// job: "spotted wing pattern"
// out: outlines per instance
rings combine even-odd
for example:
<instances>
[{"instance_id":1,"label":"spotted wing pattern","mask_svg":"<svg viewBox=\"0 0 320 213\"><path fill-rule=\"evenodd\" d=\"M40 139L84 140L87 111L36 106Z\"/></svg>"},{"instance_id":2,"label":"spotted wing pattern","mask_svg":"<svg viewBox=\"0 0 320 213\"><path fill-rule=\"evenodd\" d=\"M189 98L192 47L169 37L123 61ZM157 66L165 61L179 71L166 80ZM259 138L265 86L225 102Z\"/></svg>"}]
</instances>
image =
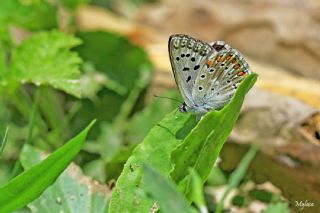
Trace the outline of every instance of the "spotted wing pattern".
<instances>
[{"instance_id":1,"label":"spotted wing pattern","mask_svg":"<svg viewBox=\"0 0 320 213\"><path fill-rule=\"evenodd\" d=\"M185 102L189 106L194 107L203 106L207 111L223 107L231 98L235 92L239 84L247 74L251 73L248 65L239 52L231 47L223 41L218 41L208 44L186 35L177 34L170 37L169 42L169 55L175 79L178 87L183 97Z\"/></svg>"}]
</instances>

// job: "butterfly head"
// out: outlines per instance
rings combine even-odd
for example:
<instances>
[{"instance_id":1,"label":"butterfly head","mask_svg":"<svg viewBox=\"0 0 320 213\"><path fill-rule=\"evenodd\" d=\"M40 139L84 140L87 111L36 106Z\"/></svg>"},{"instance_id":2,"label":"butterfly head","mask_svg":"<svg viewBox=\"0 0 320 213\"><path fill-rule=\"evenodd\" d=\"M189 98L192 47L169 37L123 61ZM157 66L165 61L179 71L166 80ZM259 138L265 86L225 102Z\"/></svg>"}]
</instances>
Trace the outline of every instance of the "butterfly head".
<instances>
[{"instance_id":1,"label":"butterfly head","mask_svg":"<svg viewBox=\"0 0 320 213\"><path fill-rule=\"evenodd\" d=\"M211 110L213 109L208 107L210 106L202 105L192 105L188 106L185 102L183 103L179 106L179 111L183 113L201 114L205 114L206 113L210 110Z\"/></svg>"},{"instance_id":2,"label":"butterfly head","mask_svg":"<svg viewBox=\"0 0 320 213\"><path fill-rule=\"evenodd\" d=\"M188 107L184 101L179 107L179 111L182 112L188 112L189 111Z\"/></svg>"}]
</instances>

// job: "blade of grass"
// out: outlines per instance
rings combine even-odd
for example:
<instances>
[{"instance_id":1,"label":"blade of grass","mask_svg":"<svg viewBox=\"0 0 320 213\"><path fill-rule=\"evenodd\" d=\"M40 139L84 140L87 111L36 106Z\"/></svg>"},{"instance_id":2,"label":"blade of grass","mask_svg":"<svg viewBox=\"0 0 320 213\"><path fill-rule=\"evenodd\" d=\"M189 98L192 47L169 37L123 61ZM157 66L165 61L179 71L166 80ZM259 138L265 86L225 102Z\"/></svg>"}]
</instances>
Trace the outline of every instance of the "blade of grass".
<instances>
[{"instance_id":1,"label":"blade of grass","mask_svg":"<svg viewBox=\"0 0 320 213\"><path fill-rule=\"evenodd\" d=\"M205 200L203 194L203 186L202 181L200 177L194 169L189 169L190 175L191 173L192 189L192 198L191 198L199 209L201 213L208 213L208 210L206 206Z\"/></svg>"},{"instance_id":2,"label":"blade of grass","mask_svg":"<svg viewBox=\"0 0 320 213\"><path fill-rule=\"evenodd\" d=\"M8 125L7 128L6 128L4 136L2 142L1 140L0 149L0 157L5 147L7 141L7 137L9 129Z\"/></svg>"},{"instance_id":3,"label":"blade of grass","mask_svg":"<svg viewBox=\"0 0 320 213\"><path fill-rule=\"evenodd\" d=\"M37 112L37 108L39 97L39 91L37 88L35 95L34 101L33 103L31 115L30 120L28 127L28 132L26 142L26 144L32 144L32 138L33 128L35 123L35 119ZM19 174L22 170L22 168L19 158L15 163L14 167L12 171L11 176L12 178Z\"/></svg>"},{"instance_id":4,"label":"blade of grass","mask_svg":"<svg viewBox=\"0 0 320 213\"><path fill-rule=\"evenodd\" d=\"M239 164L237 168L232 174L229 181L227 188L217 206L215 213L221 213L223 209L225 199L226 199L232 189L238 186L240 182L243 178L251 162L255 156L258 149L257 146L255 146L253 145L243 158Z\"/></svg>"},{"instance_id":5,"label":"blade of grass","mask_svg":"<svg viewBox=\"0 0 320 213\"><path fill-rule=\"evenodd\" d=\"M63 146L58 149L44 160L27 170L17 176L4 186L0 188L0 208L2 213L11 212L18 209L23 207L41 195L45 189L51 185L59 176L71 162L80 150L88 132L92 126L96 121L92 121L83 131L73 138Z\"/></svg>"}]
</instances>

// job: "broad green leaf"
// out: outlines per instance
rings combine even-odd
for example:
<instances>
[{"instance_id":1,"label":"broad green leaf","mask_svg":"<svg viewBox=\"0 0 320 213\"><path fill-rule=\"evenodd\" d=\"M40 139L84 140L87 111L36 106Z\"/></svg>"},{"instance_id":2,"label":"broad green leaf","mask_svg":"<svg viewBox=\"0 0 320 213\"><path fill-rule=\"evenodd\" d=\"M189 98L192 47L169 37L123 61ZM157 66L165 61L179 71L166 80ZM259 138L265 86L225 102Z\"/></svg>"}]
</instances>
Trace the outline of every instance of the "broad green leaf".
<instances>
[{"instance_id":1,"label":"broad green leaf","mask_svg":"<svg viewBox=\"0 0 320 213\"><path fill-rule=\"evenodd\" d=\"M220 111L214 111L207 113L185 139L181 145L172 153L172 160L175 164L175 168L171 175L171 176L175 182L179 183L181 190L188 194L190 191L190 177L186 168L194 168L201 178L203 183L204 183L212 169L213 165L221 150L224 143L231 132L232 129L235 124L240 112L241 107L246 93L248 92L255 82L257 77L256 74L251 74L245 78L245 79L240 85L235 95L229 103Z\"/></svg>"},{"instance_id":2,"label":"broad green leaf","mask_svg":"<svg viewBox=\"0 0 320 213\"><path fill-rule=\"evenodd\" d=\"M164 177L157 171L148 165L144 165L144 171L145 191L149 194L158 202L156 204L160 206L161 212L166 213L190 213L191 209L187 201L184 196L180 193L178 189L173 182Z\"/></svg>"},{"instance_id":3,"label":"broad green leaf","mask_svg":"<svg viewBox=\"0 0 320 213\"><path fill-rule=\"evenodd\" d=\"M288 203L272 203L270 204L269 204L266 210L262 211L262 213L287 213L291 212L289 210ZM306 210L308 209L303 209Z\"/></svg>"},{"instance_id":4,"label":"broad green leaf","mask_svg":"<svg viewBox=\"0 0 320 213\"><path fill-rule=\"evenodd\" d=\"M150 130L148 134L141 143L137 146L130 157L127 161L119 178L118 179L110 201L109 212L111 213L126 212L149 212L153 205L153 200L147 198L142 192L142 183L143 171L142 164L145 162L156 168L167 178L173 167L170 161L170 156L172 151L182 140L185 135L193 126L195 122L195 117L188 114L181 113L176 110L167 115L166 117Z\"/></svg>"},{"instance_id":5,"label":"broad green leaf","mask_svg":"<svg viewBox=\"0 0 320 213\"><path fill-rule=\"evenodd\" d=\"M149 58L144 49L134 44L127 38L115 33L99 31L93 32L80 32L76 34L84 43L75 49L86 63L90 63L96 73L103 75L105 79L107 79L106 85L97 92L95 101L85 100L82 101L83 106L79 112L82 116L78 116L73 120L72 124L77 127L82 125L92 118L99 117L99 120L112 122L117 115L119 114L121 105L125 102L132 91L137 89L140 91L139 96L139 108L143 103L142 98L143 92L148 84L150 83L153 72L153 67ZM135 103L129 105L133 105L136 107L130 112L137 110L136 106L133 104L138 102L135 98L131 100ZM141 82L144 87L145 88L141 88ZM93 131L97 130L96 127ZM98 135L99 131L95 134Z\"/></svg>"},{"instance_id":6,"label":"broad green leaf","mask_svg":"<svg viewBox=\"0 0 320 213\"><path fill-rule=\"evenodd\" d=\"M64 34L64 33L57 31L52 31L50 32L43 32L37 33L26 39L16 50L13 54L11 72L13 78L22 83L30 82L38 86L41 85L49 85L53 87L64 91L75 96L79 97L80 95L79 76L80 78L79 65L82 59L74 52L70 51L71 48L78 45L82 42L73 36Z\"/></svg>"},{"instance_id":7,"label":"broad green leaf","mask_svg":"<svg viewBox=\"0 0 320 213\"><path fill-rule=\"evenodd\" d=\"M10 212L23 207L41 195L45 189L51 185L65 169L79 152L85 139L88 132L94 123L93 121L80 133L63 146L50 155L44 160L30 168L14 178L5 185L0 188L0 208L3 213Z\"/></svg>"},{"instance_id":8,"label":"broad green leaf","mask_svg":"<svg viewBox=\"0 0 320 213\"><path fill-rule=\"evenodd\" d=\"M34 1L12 0L8 1L4 0L5 1L0 1L0 23L12 24L31 30L41 30L52 29L57 27L57 14L58 10L56 6L48 1Z\"/></svg>"},{"instance_id":9,"label":"broad green leaf","mask_svg":"<svg viewBox=\"0 0 320 213\"><path fill-rule=\"evenodd\" d=\"M163 98L154 97L152 102L149 106L145 107L142 111L135 113L131 119L125 123L126 133L126 137L125 139L131 143L135 144L142 141L145 136L147 135L149 130L160 121L166 115L168 111L172 111L174 109L178 108L178 103L175 101L169 99ZM177 93L172 91L173 92L167 92L163 97L178 98Z\"/></svg>"},{"instance_id":10,"label":"broad green leaf","mask_svg":"<svg viewBox=\"0 0 320 213\"><path fill-rule=\"evenodd\" d=\"M175 111L169 114L158 124L150 130L148 134L140 144L135 149L125 165L123 171L118 180L110 202L109 212L148 212L152 206L153 201L146 198L143 194L139 193L143 184L142 179L143 175L142 166L142 162L146 162L160 171L165 177L169 175L174 168L171 162L177 163L172 176L175 181L178 182L188 175L188 167L195 168L199 174L203 182L213 165L213 163L232 128L238 116L245 94L252 86L257 78L254 74L247 77L238 89L235 96L230 103L223 110L219 111L210 112L199 122L195 128L191 131L195 124L195 118L193 116ZM172 153L176 149L174 157L172 161L171 157ZM199 153L204 145L203 153ZM182 185L189 189L186 184ZM216 148L216 142L219 146ZM183 146L179 145L183 142Z\"/></svg>"},{"instance_id":11,"label":"broad green leaf","mask_svg":"<svg viewBox=\"0 0 320 213\"><path fill-rule=\"evenodd\" d=\"M151 63L145 51L141 48L131 43L127 38L114 33L99 31L97 32L80 32L76 35L83 41L82 45L76 48L80 55L85 61L89 61L94 64L94 67L99 71L106 74L110 78L127 89L128 93L135 85L137 79L143 77L143 73L151 73L152 69Z\"/></svg>"},{"instance_id":12,"label":"broad green leaf","mask_svg":"<svg viewBox=\"0 0 320 213\"><path fill-rule=\"evenodd\" d=\"M111 194L108 188L93 181L91 178L84 176L80 168L74 164L71 164L59 177L42 195L31 203L27 205L33 213L40 212L66 212L89 213L98 213L107 211L107 200ZM28 145L23 148L21 155L21 162L25 169L27 169L38 163L44 158L44 154L40 150Z\"/></svg>"},{"instance_id":13,"label":"broad green leaf","mask_svg":"<svg viewBox=\"0 0 320 213\"><path fill-rule=\"evenodd\" d=\"M236 169L232 174L229 181L228 186L221 199L218 204L215 212L218 213L222 212L224 204L224 202L231 190L238 186L240 182L243 178L246 173L249 166L251 162L255 156L258 149L256 146L252 146L250 149L243 158Z\"/></svg>"}]
</instances>

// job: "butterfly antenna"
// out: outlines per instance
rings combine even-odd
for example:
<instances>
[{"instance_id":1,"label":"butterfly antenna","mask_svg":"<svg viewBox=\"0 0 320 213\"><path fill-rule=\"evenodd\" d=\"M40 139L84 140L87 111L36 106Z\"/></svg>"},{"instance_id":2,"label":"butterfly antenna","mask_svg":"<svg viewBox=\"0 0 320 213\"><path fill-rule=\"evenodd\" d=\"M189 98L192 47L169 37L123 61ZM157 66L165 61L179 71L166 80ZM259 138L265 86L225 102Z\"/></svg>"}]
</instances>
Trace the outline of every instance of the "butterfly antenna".
<instances>
[{"instance_id":1,"label":"butterfly antenna","mask_svg":"<svg viewBox=\"0 0 320 213\"><path fill-rule=\"evenodd\" d=\"M168 99L173 100L180 103L181 104L183 103L179 100L174 98L166 97L155 95L154 96L154 97Z\"/></svg>"}]
</instances>

